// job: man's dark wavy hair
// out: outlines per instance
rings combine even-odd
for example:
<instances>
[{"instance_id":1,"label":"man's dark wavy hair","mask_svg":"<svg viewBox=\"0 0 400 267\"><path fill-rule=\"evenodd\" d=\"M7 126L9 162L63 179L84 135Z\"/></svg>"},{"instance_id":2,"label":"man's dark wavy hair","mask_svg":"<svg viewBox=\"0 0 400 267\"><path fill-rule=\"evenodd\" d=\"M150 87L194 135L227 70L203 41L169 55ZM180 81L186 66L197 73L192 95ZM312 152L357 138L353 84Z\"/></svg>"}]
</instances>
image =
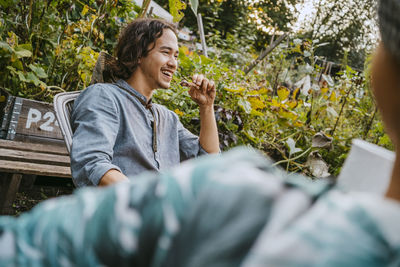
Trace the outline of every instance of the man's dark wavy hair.
<instances>
[{"instance_id":1,"label":"man's dark wavy hair","mask_svg":"<svg viewBox=\"0 0 400 267\"><path fill-rule=\"evenodd\" d=\"M155 45L156 40L161 37L164 29L170 29L177 35L177 28L172 24L163 20L157 19L137 19L128 24L121 33L119 37L118 43L115 49L115 54L116 58L109 63L103 74L104 80L128 79L137 68L139 59L148 55Z\"/></svg>"}]
</instances>

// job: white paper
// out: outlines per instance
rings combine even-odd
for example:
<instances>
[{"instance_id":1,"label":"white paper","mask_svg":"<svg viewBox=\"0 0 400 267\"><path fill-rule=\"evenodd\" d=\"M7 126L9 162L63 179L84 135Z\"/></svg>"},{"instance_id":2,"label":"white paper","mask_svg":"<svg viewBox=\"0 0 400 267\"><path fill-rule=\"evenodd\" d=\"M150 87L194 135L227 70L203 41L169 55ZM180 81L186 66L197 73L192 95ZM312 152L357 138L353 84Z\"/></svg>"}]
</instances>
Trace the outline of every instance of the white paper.
<instances>
[{"instance_id":1,"label":"white paper","mask_svg":"<svg viewBox=\"0 0 400 267\"><path fill-rule=\"evenodd\" d=\"M354 139L351 150L345 162L338 179L338 185L348 191L368 192L383 195L386 193L389 185L394 162L395 157L395 153L386 149L359 139Z\"/></svg>"}]
</instances>

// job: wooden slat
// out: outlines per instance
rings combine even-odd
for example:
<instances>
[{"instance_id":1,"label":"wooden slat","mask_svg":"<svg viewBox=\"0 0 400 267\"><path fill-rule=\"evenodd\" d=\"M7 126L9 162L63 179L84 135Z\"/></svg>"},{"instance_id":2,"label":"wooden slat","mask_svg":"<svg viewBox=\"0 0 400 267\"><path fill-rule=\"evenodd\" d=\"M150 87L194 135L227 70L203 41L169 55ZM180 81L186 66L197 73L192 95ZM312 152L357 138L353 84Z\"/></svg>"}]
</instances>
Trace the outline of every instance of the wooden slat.
<instances>
[{"instance_id":1,"label":"wooden slat","mask_svg":"<svg viewBox=\"0 0 400 267\"><path fill-rule=\"evenodd\" d=\"M40 144L21 142L8 140L4 140L0 139L0 148L14 149L19 150L26 151L30 151L46 153L50 153L58 155L69 155L65 146L60 146L52 145Z\"/></svg>"},{"instance_id":2,"label":"wooden slat","mask_svg":"<svg viewBox=\"0 0 400 267\"><path fill-rule=\"evenodd\" d=\"M58 146L65 147L65 141L63 140L50 138L38 136L28 135L21 134L17 132L12 140L12 141L25 142L25 143L42 144L52 146ZM12 139L7 139L10 140Z\"/></svg>"},{"instance_id":3,"label":"wooden slat","mask_svg":"<svg viewBox=\"0 0 400 267\"><path fill-rule=\"evenodd\" d=\"M71 173L69 167L59 166L55 166L44 164L33 163L21 162L5 160L0 160L0 172L19 173L28 174L32 174L46 176L64 177L71 178Z\"/></svg>"},{"instance_id":4,"label":"wooden slat","mask_svg":"<svg viewBox=\"0 0 400 267\"><path fill-rule=\"evenodd\" d=\"M4 160L24 162L37 163L52 165L59 165L68 167L70 164L70 160L69 156L60 155L45 153L34 152L28 151L24 151L13 149L0 148L0 159Z\"/></svg>"}]
</instances>

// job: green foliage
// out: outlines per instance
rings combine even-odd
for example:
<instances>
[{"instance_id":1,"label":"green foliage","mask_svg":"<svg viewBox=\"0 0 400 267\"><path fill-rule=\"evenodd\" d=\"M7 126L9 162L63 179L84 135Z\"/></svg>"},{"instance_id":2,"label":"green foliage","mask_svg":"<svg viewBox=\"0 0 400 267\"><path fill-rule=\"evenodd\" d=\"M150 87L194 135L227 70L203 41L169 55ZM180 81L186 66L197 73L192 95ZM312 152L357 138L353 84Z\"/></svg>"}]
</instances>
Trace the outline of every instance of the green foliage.
<instances>
[{"instance_id":1,"label":"green foliage","mask_svg":"<svg viewBox=\"0 0 400 267\"><path fill-rule=\"evenodd\" d=\"M189 0L190 7L184 11L185 15L180 24L190 28L196 32L198 28L196 14L201 13L203 20L204 30L206 37L208 46L214 46L225 50L250 51L250 46L256 45L257 49L264 48L269 41L271 37L272 32L288 31L288 25L295 19L290 9L296 2L295 0L277 1L259 1L237 0ZM158 0L157 2L165 8L171 9L171 0ZM269 30L269 33L265 32L265 28Z\"/></svg>"},{"instance_id":2,"label":"green foliage","mask_svg":"<svg viewBox=\"0 0 400 267\"><path fill-rule=\"evenodd\" d=\"M374 47L377 40L370 36L378 35L376 27L376 5L377 1L369 0L351 0L347 1L333 0L319 0L315 2L316 13L313 19L302 25L304 36L313 40L317 39L321 42L327 42L327 45L319 48L317 52L320 55L326 56L329 60L337 62L346 57L346 64L362 69L366 54L364 52L370 50Z\"/></svg>"},{"instance_id":3,"label":"green foliage","mask_svg":"<svg viewBox=\"0 0 400 267\"><path fill-rule=\"evenodd\" d=\"M184 124L193 132L199 132L198 109L187 93L187 89L179 85L179 81L196 73L205 73L208 77L212 77L217 83L216 113L221 143L224 149L239 145L249 145L263 151L291 171L311 175L307 160L312 151L318 151L330 167L329 172L334 175L338 174L348 152L353 138L360 138L392 149L393 147L383 129L381 122L375 115L376 108L371 93L368 89L364 73L360 73L347 66L335 77L323 73L324 69L313 61L314 51L318 44L311 41L294 40L286 44L282 44L256 69L246 76L241 70L233 66L222 57L210 59L189 51L185 46L181 47L179 56L180 68L170 89L157 91L155 95L156 100L177 113ZM320 131L332 140L332 146L324 148L312 146L313 138Z\"/></svg>"},{"instance_id":4,"label":"green foliage","mask_svg":"<svg viewBox=\"0 0 400 267\"><path fill-rule=\"evenodd\" d=\"M0 86L14 95L40 100L50 101L55 93L62 91L70 91L84 89L90 81L92 70L99 52L103 50L111 52L117 39L119 30L125 21L133 20L140 9L129 0L117 1L90 1L85 3L80 1L24 1L8 0L0 2Z\"/></svg>"},{"instance_id":5,"label":"green foliage","mask_svg":"<svg viewBox=\"0 0 400 267\"><path fill-rule=\"evenodd\" d=\"M329 165L329 173L337 174L347 154L353 138L362 138L393 150L393 146L385 133L369 89L368 64L365 73L360 73L345 65L337 75L333 76L315 61L316 51L323 46L320 41L295 39L281 44L263 61L246 76L241 69L257 57L254 48L250 44L257 40L258 31L256 25L248 24L249 10L257 10L269 24L276 24L277 29L285 30L289 17L286 6L276 5L277 11L262 2L245 2L237 0L221 0L211 2L204 0L199 3L198 11L203 14L209 43L216 47L211 59L199 55L184 46L180 48L179 60L180 66L170 89L157 91L154 99L177 113L185 126L196 134L199 130L198 107L190 98L185 87L180 86L180 81L196 73L203 73L217 82L216 113L221 144L224 150L237 145L248 145L263 151L288 170L312 175L309 156L316 151ZM2 0L0 4L0 86L14 95L50 102L56 92L84 89L90 81L92 70L99 52L103 50L111 53L117 39L119 29L128 21L136 17L141 9L130 1L55 1ZM325 136L332 144L324 148L313 144L314 137L319 134ZM170 1L174 6L177 1ZM182 9L175 5L176 10Z\"/></svg>"},{"instance_id":6,"label":"green foliage","mask_svg":"<svg viewBox=\"0 0 400 267\"><path fill-rule=\"evenodd\" d=\"M173 21L175 22L179 22L184 16L184 14L182 10L186 9L186 3L182 2L180 1L182 0L169 0L169 2L170 12L173 17Z\"/></svg>"}]
</instances>

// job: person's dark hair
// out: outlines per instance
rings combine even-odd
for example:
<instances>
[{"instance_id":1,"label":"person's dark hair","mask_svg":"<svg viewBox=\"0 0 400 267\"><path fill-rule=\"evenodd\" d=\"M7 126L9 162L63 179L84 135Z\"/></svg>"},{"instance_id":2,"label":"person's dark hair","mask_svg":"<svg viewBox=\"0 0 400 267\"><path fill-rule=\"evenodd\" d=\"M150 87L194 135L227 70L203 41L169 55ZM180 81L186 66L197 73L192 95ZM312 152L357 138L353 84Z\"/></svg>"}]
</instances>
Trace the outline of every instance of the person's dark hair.
<instances>
[{"instance_id":1,"label":"person's dark hair","mask_svg":"<svg viewBox=\"0 0 400 267\"><path fill-rule=\"evenodd\" d=\"M103 76L105 81L120 79L127 79L130 77L137 67L139 59L146 56L153 47L149 45L155 45L156 40L161 37L164 29L171 29L176 35L177 33L176 27L172 24L163 20L157 19L136 19L130 23L124 28L119 37L118 43L115 49L115 60L112 60L104 71Z\"/></svg>"}]
</instances>

